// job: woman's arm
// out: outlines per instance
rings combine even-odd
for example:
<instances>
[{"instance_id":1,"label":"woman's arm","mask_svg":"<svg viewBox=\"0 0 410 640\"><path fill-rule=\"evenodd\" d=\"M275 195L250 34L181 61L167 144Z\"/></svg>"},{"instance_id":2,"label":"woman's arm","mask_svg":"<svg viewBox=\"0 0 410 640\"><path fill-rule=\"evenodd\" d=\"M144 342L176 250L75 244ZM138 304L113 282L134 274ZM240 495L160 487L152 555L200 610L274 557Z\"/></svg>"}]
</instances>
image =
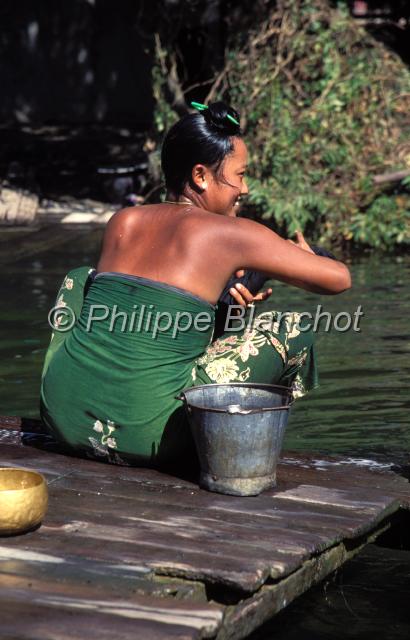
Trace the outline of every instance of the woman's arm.
<instances>
[{"instance_id":1,"label":"woman's arm","mask_svg":"<svg viewBox=\"0 0 410 640\"><path fill-rule=\"evenodd\" d=\"M229 228L230 242L224 244L224 251L229 250L233 264L234 269L243 268L253 269L267 273L270 277L312 292L323 294L336 294L351 288L351 279L349 270L343 263L329 258L318 256L295 245L283 239L265 226L250 220L233 218L227 220Z\"/></svg>"}]
</instances>

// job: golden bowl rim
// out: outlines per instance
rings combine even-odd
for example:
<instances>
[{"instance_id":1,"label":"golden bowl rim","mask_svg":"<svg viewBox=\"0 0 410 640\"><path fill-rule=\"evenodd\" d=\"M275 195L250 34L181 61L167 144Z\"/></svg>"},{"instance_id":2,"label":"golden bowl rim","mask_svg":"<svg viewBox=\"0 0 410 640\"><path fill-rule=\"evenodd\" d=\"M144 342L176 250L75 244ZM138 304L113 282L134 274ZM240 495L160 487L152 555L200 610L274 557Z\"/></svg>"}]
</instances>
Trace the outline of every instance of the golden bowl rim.
<instances>
[{"instance_id":1,"label":"golden bowl rim","mask_svg":"<svg viewBox=\"0 0 410 640\"><path fill-rule=\"evenodd\" d=\"M33 475L40 479L39 483L29 487L19 488L12 488L2 489L0 485L0 496L7 493L16 492L23 492L32 490L42 486L43 485L47 487L47 483L45 478L43 474L35 470L19 467L0 467L0 474L5 471L18 471L28 473Z\"/></svg>"}]
</instances>

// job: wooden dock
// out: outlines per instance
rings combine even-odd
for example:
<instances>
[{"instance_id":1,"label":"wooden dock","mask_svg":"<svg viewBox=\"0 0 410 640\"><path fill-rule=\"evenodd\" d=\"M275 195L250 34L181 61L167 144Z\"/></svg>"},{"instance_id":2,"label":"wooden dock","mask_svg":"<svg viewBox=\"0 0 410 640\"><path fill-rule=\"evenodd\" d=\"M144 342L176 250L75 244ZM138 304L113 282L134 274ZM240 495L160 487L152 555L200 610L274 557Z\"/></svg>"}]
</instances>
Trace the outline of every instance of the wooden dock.
<instances>
[{"instance_id":1,"label":"wooden dock","mask_svg":"<svg viewBox=\"0 0 410 640\"><path fill-rule=\"evenodd\" d=\"M48 480L50 507L41 527L25 535L0 538L0 636L34 640L110 640L142 638L146 640L214 638L221 640L245 638L256 628L391 527L398 511L410 509L410 485L406 479L379 467L362 467L358 461L305 455L284 454L278 472L278 487L251 498L224 496L200 490L195 483L147 469L118 467L57 454L54 443L42 435L39 422L4 417L0 419L0 465L39 470Z\"/></svg>"}]
</instances>

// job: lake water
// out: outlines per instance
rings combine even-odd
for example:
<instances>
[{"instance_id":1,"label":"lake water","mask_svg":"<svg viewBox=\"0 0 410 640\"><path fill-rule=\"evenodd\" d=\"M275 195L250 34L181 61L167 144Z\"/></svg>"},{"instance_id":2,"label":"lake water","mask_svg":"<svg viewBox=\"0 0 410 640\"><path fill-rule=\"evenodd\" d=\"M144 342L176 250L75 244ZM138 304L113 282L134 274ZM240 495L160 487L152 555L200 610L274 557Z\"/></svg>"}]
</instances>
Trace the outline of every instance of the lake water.
<instances>
[{"instance_id":1,"label":"lake water","mask_svg":"<svg viewBox=\"0 0 410 640\"><path fill-rule=\"evenodd\" d=\"M360 332L325 331L325 318L317 338L317 348L321 387L296 403L286 435L285 448L339 454L395 465L405 473L410 464L410 256L369 256L354 260L351 265L354 286L351 291L336 297L314 295L275 283L273 294L277 308L314 311L319 304L334 317L341 312L353 314L361 305ZM47 323L47 313L54 303L56 292L67 270L80 265L95 266L103 231L93 228L67 229L63 239L50 231L45 242L40 232L8 230L0 232L1 333L0 338L0 414L38 417L38 400L41 368L50 333ZM371 544L367 550L345 566L338 574L300 598L255 635L253 639L300 640L376 637L403 640L410 638L409 598L410 594L410 551L386 550ZM346 324L340 316L340 327Z\"/></svg>"}]
</instances>

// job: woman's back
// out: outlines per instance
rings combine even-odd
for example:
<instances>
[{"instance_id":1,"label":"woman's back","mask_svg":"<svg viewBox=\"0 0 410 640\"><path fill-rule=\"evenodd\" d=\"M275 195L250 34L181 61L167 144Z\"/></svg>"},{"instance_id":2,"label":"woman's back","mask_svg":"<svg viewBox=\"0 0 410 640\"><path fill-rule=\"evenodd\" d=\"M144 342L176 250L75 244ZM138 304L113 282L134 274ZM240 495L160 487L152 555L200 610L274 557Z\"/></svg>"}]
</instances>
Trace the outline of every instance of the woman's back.
<instances>
[{"instance_id":1,"label":"woman's back","mask_svg":"<svg viewBox=\"0 0 410 640\"><path fill-rule=\"evenodd\" d=\"M188 290L214 304L218 299L221 291L233 270L230 252L220 250L226 241L227 227L231 221L210 212L202 210L192 205L159 204L126 209L117 213L107 226L101 255L96 271L114 271L148 278ZM219 237L224 241L219 244L214 241Z\"/></svg>"},{"instance_id":2,"label":"woman's back","mask_svg":"<svg viewBox=\"0 0 410 640\"><path fill-rule=\"evenodd\" d=\"M338 293L351 285L348 269L342 263L310 253L291 244L263 225L250 220L216 214L199 208L191 203L185 204L162 204L126 209L117 213L108 224L104 239L102 253L97 267L97 271L112 271L145 277L185 289L215 304L231 274L237 269L248 268L264 272L274 278L318 293Z\"/></svg>"}]
</instances>

